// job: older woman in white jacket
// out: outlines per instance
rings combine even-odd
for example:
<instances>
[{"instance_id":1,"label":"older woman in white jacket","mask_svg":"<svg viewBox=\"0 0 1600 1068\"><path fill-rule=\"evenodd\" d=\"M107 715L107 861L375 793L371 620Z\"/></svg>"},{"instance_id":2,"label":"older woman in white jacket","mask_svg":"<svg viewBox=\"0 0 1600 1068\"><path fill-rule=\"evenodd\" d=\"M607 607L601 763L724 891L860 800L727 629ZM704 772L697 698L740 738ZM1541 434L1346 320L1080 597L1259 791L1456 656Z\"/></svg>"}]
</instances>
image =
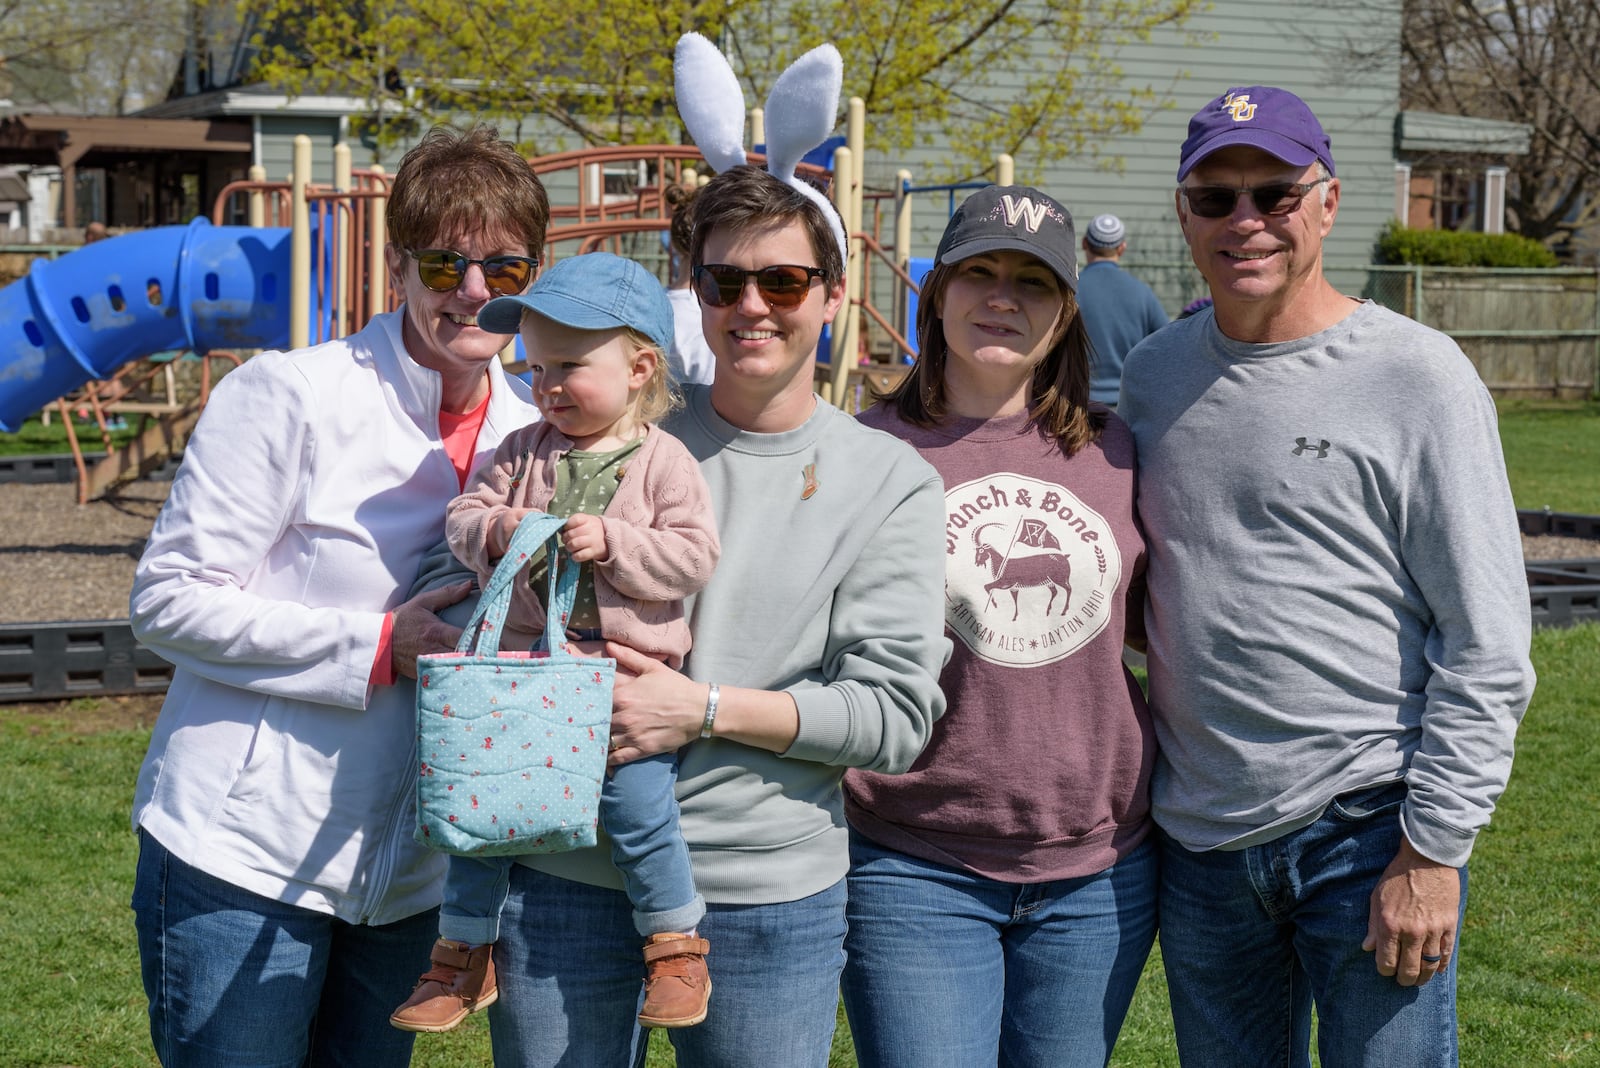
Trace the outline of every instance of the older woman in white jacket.
<instances>
[{"instance_id":1,"label":"older woman in white jacket","mask_svg":"<svg viewBox=\"0 0 1600 1068\"><path fill-rule=\"evenodd\" d=\"M165 1065L408 1064L413 1035L389 1027L388 1016L429 959L445 862L413 842L413 670L417 653L451 647L458 633L434 614L468 592L463 584L405 600L422 556L442 539L445 506L506 433L539 417L525 385L505 376L496 357L508 338L478 328L476 313L492 296L521 292L535 274L548 219L546 192L513 147L483 126L467 132L436 128L402 162L389 199L387 269L406 302L346 339L252 359L220 383L201 419L137 571L129 612L138 638L177 667L138 780L133 815L141 849L133 898L155 1052Z\"/></svg>"}]
</instances>

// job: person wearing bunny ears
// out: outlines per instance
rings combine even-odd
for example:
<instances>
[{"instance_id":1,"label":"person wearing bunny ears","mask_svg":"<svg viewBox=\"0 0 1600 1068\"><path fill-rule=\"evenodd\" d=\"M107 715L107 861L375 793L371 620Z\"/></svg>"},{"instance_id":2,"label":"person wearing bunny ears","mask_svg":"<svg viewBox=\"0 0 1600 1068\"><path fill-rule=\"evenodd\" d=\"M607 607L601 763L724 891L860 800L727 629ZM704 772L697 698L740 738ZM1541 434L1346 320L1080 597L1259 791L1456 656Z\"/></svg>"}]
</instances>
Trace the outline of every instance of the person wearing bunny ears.
<instances>
[{"instance_id":1,"label":"person wearing bunny ears","mask_svg":"<svg viewBox=\"0 0 1600 1068\"><path fill-rule=\"evenodd\" d=\"M909 447L821 401L813 389L814 355L820 332L844 301L844 229L826 199L793 177L794 163L832 129L841 74L839 54L828 45L805 55L779 78L768 101L769 170L744 166L742 93L724 58L703 38L690 34L677 47L679 110L716 175L697 195L691 251L695 285L717 370L711 384L685 386L685 408L662 423L697 458L709 486L724 553L709 584L686 604L694 641L681 674L615 643L607 651L635 677L617 680L613 717L614 764L678 750L680 819L706 910L697 930L719 948L708 961L714 986L705 1023L669 1033L679 1062L703 1067L825 1066L833 1038L844 953L847 851L840 782L846 767L903 772L920 753L945 705L936 678L949 646L942 633L944 495L938 473ZM496 958L499 998L489 1011L496 1062L522 1066L643 1064L646 1043L635 1021L641 971L630 905L605 849L523 858L512 872Z\"/></svg>"}]
</instances>

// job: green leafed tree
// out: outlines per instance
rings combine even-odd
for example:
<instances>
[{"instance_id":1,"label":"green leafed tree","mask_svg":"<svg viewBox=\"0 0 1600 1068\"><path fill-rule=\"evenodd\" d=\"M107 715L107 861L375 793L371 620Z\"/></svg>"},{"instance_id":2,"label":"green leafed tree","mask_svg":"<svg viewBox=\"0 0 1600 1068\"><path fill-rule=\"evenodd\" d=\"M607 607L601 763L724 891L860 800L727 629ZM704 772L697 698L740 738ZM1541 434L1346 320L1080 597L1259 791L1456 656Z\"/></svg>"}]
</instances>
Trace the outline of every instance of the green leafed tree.
<instances>
[{"instance_id":1,"label":"green leafed tree","mask_svg":"<svg viewBox=\"0 0 1600 1068\"><path fill-rule=\"evenodd\" d=\"M1600 6L1593 0L1532 0L1518 3L1480 2L1473 0L1407 0L1402 41L1402 104L1415 109L1528 123L1533 133L1529 153L1511 158L1507 205L1513 226L1523 235L1544 241L1568 235L1600 221Z\"/></svg>"},{"instance_id":2,"label":"green leafed tree","mask_svg":"<svg viewBox=\"0 0 1600 1068\"><path fill-rule=\"evenodd\" d=\"M676 142L679 128L672 104L672 45L688 29L718 31L718 21L747 0L711 3L688 0L628 0L595 4L558 0L363 0L337 5L301 0L243 0L259 52L253 78L297 95L312 92L352 93L370 99L373 116L385 116L389 140L405 129L471 115L497 121L532 154L587 144Z\"/></svg>"},{"instance_id":3,"label":"green leafed tree","mask_svg":"<svg viewBox=\"0 0 1600 1068\"><path fill-rule=\"evenodd\" d=\"M1388 16L1393 0L1326 0L1330 7L1343 13L1352 32L1341 42L1322 44L1349 75L1359 76L1400 67L1400 107L1410 110L1526 124L1532 129L1528 152L1497 159L1509 169L1506 202L1509 226L1520 234L1559 248L1587 230L1592 237L1600 218L1600 42L1600 3L1592 0L1405 0L1399 37L1368 34L1364 28Z\"/></svg>"},{"instance_id":4,"label":"green leafed tree","mask_svg":"<svg viewBox=\"0 0 1600 1068\"><path fill-rule=\"evenodd\" d=\"M1169 104L1169 85L1134 84L1125 77L1119 61L1124 48L1162 28L1180 29L1207 4L1200 0L847 0L843 2L789 5L781 25L750 8L732 18L733 49L753 81L769 83L794 55L820 41L833 41L844 57L845 95L862 97L868 118L868 149L886 152L934 143L947 148L946 165L933 178L968 178L986 172L998 151L1016 158L1018 179L1036 179L1046 165L1068 158L1093 160L1105 167L1120 168L1121 158L1100 155L1108 138L1136 134L1151 113Z\"/></svg>"},{"instance_id":5,"label":"green leafed tree","mask_svg":"<svg viewBox=\"0 0 1600 1068\"><path fill-rule=\"evenodd\" d=\"M260 51L255 78L294 93L337 92L364 95L393 132L466 114L497 120L532 153L602 143L676 142L682 136L673 102L672 53L678 36L694 29L727 50L755 104L786 63L813 45L830 40L845 57L844 95L863 97L869 116L869 149L890 152L924 142L950 145L948 177L981 173L1000 150L1017 156L1020 177L1067 156L1093 158L1105 138L1137 132L1148 114L1165 104L1165 87L1129 84L1117 62L1121 49L1163 27L1181 27L1205 0L829 0L808 4L717 0L609 0L601 5L558 0L358 0L337 6L308 0L240 0Z\"/></svg>"}]
</instances>

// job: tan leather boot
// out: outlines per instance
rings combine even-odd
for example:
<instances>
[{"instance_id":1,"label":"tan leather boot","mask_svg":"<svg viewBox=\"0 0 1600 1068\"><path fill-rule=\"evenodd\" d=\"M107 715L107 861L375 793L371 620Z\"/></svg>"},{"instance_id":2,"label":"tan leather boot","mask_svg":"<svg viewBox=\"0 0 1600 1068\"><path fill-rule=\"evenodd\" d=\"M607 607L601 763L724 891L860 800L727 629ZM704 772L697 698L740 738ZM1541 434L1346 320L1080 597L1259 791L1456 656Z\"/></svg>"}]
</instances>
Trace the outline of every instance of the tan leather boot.
<instances>
[{"instance_id":1,"label":"tan leather boot","mask_svg":"<svg viewBox=\"0 0 1600 1068\"><path fill-rule=\"evenodd\" d=\"M470 1014L492 1005L498 997L490 943L471 949L467 943L439 939L434 945L430 957L433 967L421 976L410 998L390 1016L392 1026L406 1031L434 1033L451 1031Z\"/></svg>"},{"instance_id":2,"label":"tan leather boot","mask_svg":"<svg viewBox=\"0 0 1600 1068\"><path fill-rule=\"evenodd\" d=\"M710 946L707 940L680 933L663 933L651 936L644 949L646 965L645 1000L637 1020L642 1026L653 1028L681 1028L699 1024L706 1018L711 985L705 958Z\"/></svg>"}]
</instances>

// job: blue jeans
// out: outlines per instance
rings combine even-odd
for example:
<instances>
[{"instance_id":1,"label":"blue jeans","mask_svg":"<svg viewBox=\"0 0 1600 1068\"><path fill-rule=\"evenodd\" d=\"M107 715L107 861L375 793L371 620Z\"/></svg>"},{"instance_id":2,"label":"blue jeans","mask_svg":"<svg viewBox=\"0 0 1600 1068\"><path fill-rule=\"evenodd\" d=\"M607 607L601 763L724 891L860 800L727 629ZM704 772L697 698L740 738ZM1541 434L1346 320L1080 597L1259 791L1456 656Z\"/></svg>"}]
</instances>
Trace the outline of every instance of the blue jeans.
<instances>
[{"instance_id":1,"label":"blue jeans","mask_svg":"<svg viewBox=\"0 0 1600 1068\"><path fill-rule=\"evenodd\" d=\"M612 856L633 907L633 924L640 935L688 931L696 927L705 911L704 900L696 893L688 850L680 832L674 788L677 776L677 753L669 752L623 764L610 772L601 791L600 819L612 843ZM440 937L476 944L498 942L501 912L507 896L514 857L450 857L439 924Z\"/></svg>"},{"instance_id":2,"label":"blue jeans","mask_svg":"<svg viewBox=\"0 0 1600 1068\"><path fill-rule=\"evenodd\" d=\"M636 1025L644 972L641 941L632 929L628 898L621 892L557 878L518 865L512 872L503 935L494 952L500 998L489 1011L495 1063L522 1067L611 1068L643 1065L647 1034ZM669 1031L678 1064L695 1068L825 1068L835 1027L839 976L843 963L845 885L843 880L818 894L792 902L749 906L710 904L699 931L710 943L708 962L713 988L707 1020L698 1026Z\"/></svg>"},{"instance_id":3,"label":"blue jeans","mask_svg":"<svg viewBox=\"0 0 1600 1068\"><path fill-rule=\"evenodd\" d=\"M1189 851L1163 835L1160 936L1180 1056L1185 1065L1308 1066L1312 1007L1316 1007L1319 1061L1324 1068L1366 1065L1446 1068L1457 1063L1455 996L1460 940L1447 968L1423 986L1404 987L1377 972L1374 954L1360 948L1367 931L1370 895L1400 846L1399 811L1405 796L1404 783L1392 783L1336 797L1315 823L1263 844L1238 850ZM1465 915L1467 872L1461 870L1461 914Z\"/></svg>"},{"instance_id":4,"label":"blue jeans","mask_svg":"<svg viewBox=\"0 0 1600 1068\"><path fill-rule=\"evenodd\" d=\"M391 1027L388 1014L409 996L417 974L426 968L437 920L434 909L386 926L358 925L257 895L184 864L143 830L132 899L154 1050L165 1067L275 1068L409 1065L414 1035Z\"/></svg>"},{"instance_id":5,"label":"blue jeans","mask_svg":"<svg viewBox=\"0 0 1600 1068\"><path fill-rule=\"evenodd\" d=\"M1004 883L883 848L852 831L844 999L861 1068L924 1068L931 1065L1102 1066L1108 1061L1156 933L1157 850L1148 840L1111 868L1092 876L1034 884Z\"/></svg>"}]
</instances>

